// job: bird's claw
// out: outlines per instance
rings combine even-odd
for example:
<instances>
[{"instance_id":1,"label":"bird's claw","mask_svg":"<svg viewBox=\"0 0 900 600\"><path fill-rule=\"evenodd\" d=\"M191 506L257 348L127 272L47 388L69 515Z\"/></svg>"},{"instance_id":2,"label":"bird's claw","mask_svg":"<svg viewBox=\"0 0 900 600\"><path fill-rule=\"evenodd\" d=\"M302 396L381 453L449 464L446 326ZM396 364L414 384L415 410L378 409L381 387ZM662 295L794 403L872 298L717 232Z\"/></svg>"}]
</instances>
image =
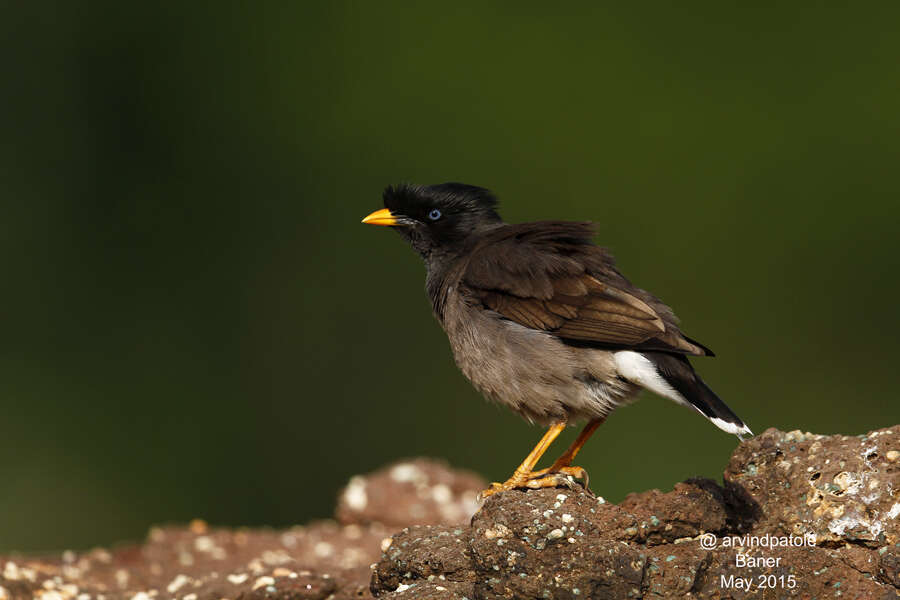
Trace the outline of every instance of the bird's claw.
<instances>
[{"instance_id":1,"label":"bird's claw","mask_svg":"<svg viewBox=\"0 0 900 600\"><path fill-rule=\"evenodd\" d=\"M565 485L570 488L575 480L582 480L584 488L588 488L589 478L587 471L581 467L575 466L563 466L563 467L544 469L532 473L528 483L528 487L553 487L549 482L533 485L540 481L551 480L555 478L559 485Z\"/></svg>"},{"instance_id":2,"label":"bird's claw","mask_svg":"<svg viewBox=\"0 0 900 600\"><path fill-rule=\"evenodd\" d=\"M577 480L581 480L583 487L587 490L589 478L586 470L576 466L563 466L563 467L544 469L530 473L526 476L516 474L504 483L493 482L490 488L483 490L479 495L479 500L483 501L490 496L499 492L523 488L534 489L563 486L572 489L576 484Z\"/></svg>"},{"instance_id":3,"label":"bird's claw","mask_svg":"<svg viewBox=\"0 0 900 600\"><path fill-rule=\"evenodd\" d=\"M562 486L572 489L575 487L576 483L580 483L584 489L589 490L588 484L589 478L587 471L581 467L575 466L563 466L559 467L553 467L534 472L528 482L528 487L534 489L549 487L557 487Z\"/></svg>"},{"instance_id":4,"label":"bird's claw","mask_svg":"<svg viewBox=\"0 0 900 600\"><path fill-rule=\"evenodd\" d=\"M490 496L500 492L525 487L527 482L526 478L511 478L504 483L492 482L491 487L481 491L478 495L478 500L483 501Z\"/></svg>"}]
</instances>

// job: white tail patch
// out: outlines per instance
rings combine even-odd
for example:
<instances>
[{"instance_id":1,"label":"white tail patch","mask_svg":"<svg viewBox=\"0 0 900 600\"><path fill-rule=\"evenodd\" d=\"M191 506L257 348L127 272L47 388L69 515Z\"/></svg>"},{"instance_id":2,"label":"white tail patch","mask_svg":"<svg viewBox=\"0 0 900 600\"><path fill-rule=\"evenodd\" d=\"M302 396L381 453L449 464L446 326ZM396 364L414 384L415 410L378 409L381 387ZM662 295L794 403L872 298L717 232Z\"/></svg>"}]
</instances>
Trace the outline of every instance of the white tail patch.
<instances>
[{"instance_id":1,"label":"white tail patch","mask_svg":"<svg viewBox=\"0 0 900 600\"><path fill-rule=\"evenodd\" d=\"M681 405L699 410L670 385L658 372L654 364L643 355L632 351L615 352L614 357L617 371L620 376L635 384L639 385L659 395L670 399Z\"/></svg>"},{"instance_id":2,"label":"white tail patch","mask_svg":"<svg viewBox=\"0 0 900 600\"><path fill-rule=\"evenodd\" d=\"M725 432L731 433L739 437L743 442L743 436L746 435L753 436L752 432L746 425L740 426L728 422L716 417L710 417L710 421Z\"/></svg>"},{"instance_id":3,"label":"white tail patch","mask_svg":"<svg viewBox=\"0 0 900 600\"><path fill-rule=\"evenodd\" d=\"M661 376L652 362L642 354L631 351L618 351L614 355L617 372L620 376L663 397L668 398L683 406L691 408L709 419L712 423L725 432L737 435L740 439L744 435L753 435L749 428L731 423L717 417L708 417L696 406L690 402Z\"/></svg>"}]
</instances>

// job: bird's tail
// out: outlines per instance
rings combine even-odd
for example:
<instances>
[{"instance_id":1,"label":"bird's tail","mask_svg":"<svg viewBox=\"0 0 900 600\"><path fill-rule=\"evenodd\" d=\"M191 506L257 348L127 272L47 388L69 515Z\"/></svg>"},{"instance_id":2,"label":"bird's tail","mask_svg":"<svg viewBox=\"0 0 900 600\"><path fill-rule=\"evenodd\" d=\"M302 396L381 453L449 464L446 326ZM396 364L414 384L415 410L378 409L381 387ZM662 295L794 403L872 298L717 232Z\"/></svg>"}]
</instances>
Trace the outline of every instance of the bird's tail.
<instances>
[{"instance_id":1,"label":"bird's tail","mask_svg":"<svg viewBox=\"0 0 900 600\"><path fill-rule=\"evenodd\" d=\"M693 369L685 356L660 353L646 353L647 358L649 358L665 381L681 395L695 409L706 417L714 424L724 431L735 434L741 439L746 435L753 435L751 431L741 419L717 396Z\"/></svg>"},{"instance_id":2,"label":"bird's tail","mask_svg":"<svg viewBox=\"0 0 900 600\"><path fill-rule=\"evenodd\" d=\"M694 370L685 356L658 352L642 352L625 351L616 353L617 368L621 376L658 394L671 399L678 403L696 410L722 430L736 435L741 439L746 435L753 435L751 431L741 419L711 390Z\"/></svg>"}]
</instances>

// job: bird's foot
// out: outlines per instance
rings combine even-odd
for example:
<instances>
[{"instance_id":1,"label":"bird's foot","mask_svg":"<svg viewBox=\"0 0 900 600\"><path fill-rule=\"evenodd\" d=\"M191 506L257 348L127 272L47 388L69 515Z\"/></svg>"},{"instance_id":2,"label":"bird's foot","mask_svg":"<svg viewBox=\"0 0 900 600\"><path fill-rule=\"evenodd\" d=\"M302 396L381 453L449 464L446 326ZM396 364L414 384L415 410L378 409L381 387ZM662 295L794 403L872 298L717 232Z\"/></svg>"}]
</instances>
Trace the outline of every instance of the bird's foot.
<instances>
[{"instance_id":1,"label":"bird's foot","mask_svg":"<svg viewBox=\"0 0 900 600\"><path fill-rule=\"evenodd\" d=\"M502 483L492 482L490 488L483 490L479 495L479 500L484 500L488 497L499 492L520 488L524 488L528 487L529 479L533 473L523 473L517 470L508 480Z\"/></svg>"},{"instance_id":2,"label":"bird's foot","mask_svg":"<svg viewBox=\"0 0 900 600\"><path fill-rule=\"evenodd\" d=\"M560 474L573 477L577 479L588 479L588 475L585 469L581 467L568 465L566 466L551 466L551 467L534 471L529 475L529 480L543 478L551 474Z\"/></svg>"},{"instance_id":3,"label":"bird's foot","mask_svg":"<svg viewBox=\"0 0 900 600\"><path fill-rule=\"evenodd\" d=\"M502 483L493 482L490 488L483 490L479 496L481 501L496 493L516 489L535 489L549 487L565 486L571 488L575 485L575 480L583 480L584 487L588 488L588 475L585 469L575 466L563 466L556 468L552 467L525 474L517 472L506 481Z\"/></svg>"},{"instance_id":4,"label":"bird's foot","mask_svg":"<svg viewBox=\"0 0 900 600\"><path fill-rule=\"evenodd\" d=\"M552 467L533 472L530 477L527 483L527 487L534 489L548 487L555 487L561 485L572 488L576 480L582 480L584 488L588 489L588 485L589 477L587 471L581 467L575 466L563 466L561 467Z\"/></svg>"}]
</instances>

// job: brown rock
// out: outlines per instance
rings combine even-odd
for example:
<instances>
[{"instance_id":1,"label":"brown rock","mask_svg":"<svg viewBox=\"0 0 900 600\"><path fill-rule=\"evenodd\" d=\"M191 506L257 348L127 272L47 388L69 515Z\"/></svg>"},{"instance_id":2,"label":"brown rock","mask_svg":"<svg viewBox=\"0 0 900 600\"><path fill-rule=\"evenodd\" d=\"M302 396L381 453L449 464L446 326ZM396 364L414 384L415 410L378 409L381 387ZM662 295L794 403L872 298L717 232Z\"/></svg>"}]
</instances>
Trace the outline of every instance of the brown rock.
<instances>
[{"instance_id":1,"label":"brown rock","mask_svg":"<svg viewBox=\"0 0 900 600\"><path fill-rule=\"evenodd\" d=\"M439 583L450 582L471 582L476 579L469 551L467 528L442 526L414 526L403 530L382 544L383 554L372 575L371 590L375 596L394 590L403 584L410 585L437 580Z\"/></svg>"},{"instance_id":2,"label":"brown rock","mask_svg":"<svg viewBox=\"0 0 900 600\"><path fill-rule=\"evenodd\" d=\"M445 463L424 459L415 459L396 463L368 475L354 477L340 494L336 514L338 520L345 524L365 524L376 522L393 527L403 527L416 524L426 525L467 523L479 507L476 495L488 485L483 479L473 473L450 469Z\"/></svg>"},{"instance_id":3,"label":"brown rock","mask_svg":"<svg viewBox=\"0 0 900 600\"><path fill-rule=\"evenodd\" d=\"M655 490L627 496L618 508L633 515L637 526L637 534L630 539L641 543L656 544L673 541L680 538L697 536L702 532L718 532L724 530L729 513L729 507L725 501L725 494L718 485L710 480L698 479L676 484L673 492L665 493Z\"/></svg>"},{"instance_id":4,"label":"brown rock","mask_svg":"<svg viewBox=\"0 0 900 600\"><path fill-rule=\"evenodd\" d=\"M43 599L135 600L306 599L342 600L377 597L393 600L457 600L555 598L896 598L900 589L900 551L897 520L900 508L893 495L898 486L900 426L855 437L787 433L771 430L741 445L730 459L722 488L711 480L695 479L680 483L670 492L651 491L629 495L620 505L607 504L580 488L517 490L491 496L468 523L474 493L485 485L480 479L425 460L407 461L354 480L342 494L338 522L324 521L281 531L210 528L198 520L187 527L154 528L144 544L39 558L0 557L0 600Z\"/></svg>"},{"instance_id":5,"label":"brown rock","mask_svg":"<svg viewBox=\"0 0 900 600\"><path fill-rule=\"evenodd\" d=\"M900 552L895 545L900 504L890 495L897 487L898 427L860 436L820 436L771 430L739 446L727 468L724 487L705 479L688 480L666 493L656 490L630 495L619 506L602 503L585 491L567 489L519 490L491 496L459 539L469 538L474 598L749 598L893 598L900 594ZM381 585L371 589L381 597L391 597L392 586L410 585L410 577L392 565L410 564L415 558L400 547L376 571ZM468 577L469 571L457 563L453 571Z\"/></svg>"},{"instance_id":6,"label":"brown rock","mask_svg":"<svg viewBox=\"0 0 900 600\"><path fill-rule=\"evenodd\" d=\"M893 492L900 483L900 461L890 459L900 448L900 426L871 432L862 436L823 436L795 431L786 433L771 429L741 445L734 454L724 474L726 483L741 490L760 507L761 515L753 530L781 535L813 533L819 543L859 543L874 547L900 542L900 498L895 498Z\"/></svg>"},{"instance_id":7,"label":"brown rock","mask_svg":"<svg viewBox=\"0 0 900 600\"><path fill-rule=\"evenodd\" d=\"M420 582L401 586L401 588L383 597L392 600L469 600L475 597L472 583L424 582Z\"/></svg>"},{"instance_id":8,"label":"brown rock","mask_svg":"<svg viewBox=\"0 0 900 600\"><path fill-rule=\"evenodd\" d=\"M880 580L897 588L900 589L900 550L895 546L891 547L885 547L879 550L880 556L878 574Z\"/></svg>"},{"instance_id":9,"label":"brown rock","mask_svg":"<svg viewBox=\"0 0 900 600\"><path fill-rule=\"evenodd\" d=\"M545 489L507 492L490 497L481 511L473 518L470 541L476 574L476 598L570 598L599 597L624 598L639 591L645 562L636 550L624 544L606 538L597 526L596 511L604 509L595 497L580 490Z\"/></svg>"},{"instance_id":10,"label":"brown rock","mask_svg":"<svg viewBox=\"0 0 900 600\"><path fill-rule=\"evenodd\" d=\"M662 598L679 597L698 590L711 561L711 555L696 544L681 544L674 553L670 544L647 547L647 566L642 586L643 595L648 598Z\"/></svg>"}]
</instances>

